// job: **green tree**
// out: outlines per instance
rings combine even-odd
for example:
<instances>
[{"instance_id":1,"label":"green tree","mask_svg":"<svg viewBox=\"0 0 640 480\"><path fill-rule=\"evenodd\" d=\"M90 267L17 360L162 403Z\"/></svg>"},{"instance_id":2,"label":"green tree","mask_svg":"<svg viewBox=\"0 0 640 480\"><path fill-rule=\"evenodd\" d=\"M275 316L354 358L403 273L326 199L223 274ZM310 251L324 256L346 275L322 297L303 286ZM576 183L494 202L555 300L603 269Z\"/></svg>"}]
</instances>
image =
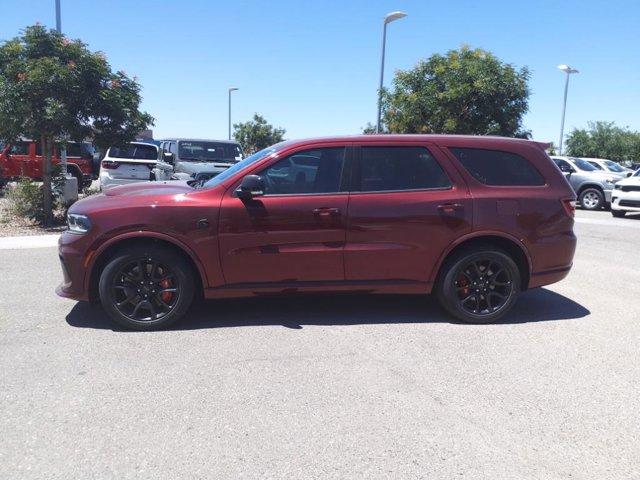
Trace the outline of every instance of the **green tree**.
<instances>
[{"instance_id":1,"label":"green tree","mask_svg":"<svg viewBox=\"0 0 640 480\"><path fill-rule=\"evenodd\" d=\"M383 90L383 131L391 133L448 133L529 137L531 133L523 129L522 120L528 109L528 98L530 93L528 85L529 72L526 67L516 69L513 65L504 63L489 52L464 46L457 50L452 50L443 55L435 54L426 61L420 61L413 70L395 72L392 90Z\"/></svg>"},{"instance_id":2,"label":"green tree","mask_svg":"<svg viewBox=\"0 0 640 480\"><path fill-rule=\"evenodd\" d=\"M575 129L567 135L566 146L566 154L573 156L584 157L605 158L629 163L640 159L640 132L616 126L614 122L598 121L588 123L588 129Z\"/></svg>"},{"instance_id":3,"label":"green tree","mask_svg":"<svg viewBox=\"0 0 640 480\"><path fill-rule=\"evenodd\" d=\"M234 124L234 138L239 142L243 149L245 154L252 154L260 150L283 140L286 130L281 128L276 128L271 125L260 115L256 113L250 121Z\"/></svg>"},{"instance_id":4,"label":"green tree","mask_svg":"<svg viewBox=\"0 0 640 480\"><path fill-rule=\"evenodd\" d=\"M79 141L89 138L100 148L133 140L138 132L154 122L149 114L139 111L140 98L140 85L121 71L114 73L102 52L92 52L79 40L69 40L63 35L39 25L26 27L22 35L0 44L0 141L10 142L23 135L41 141L44 154L43 169L44 223L49 224L52 218L51 159L54 142L68 138Z\"/></svg>"}]
</instances>

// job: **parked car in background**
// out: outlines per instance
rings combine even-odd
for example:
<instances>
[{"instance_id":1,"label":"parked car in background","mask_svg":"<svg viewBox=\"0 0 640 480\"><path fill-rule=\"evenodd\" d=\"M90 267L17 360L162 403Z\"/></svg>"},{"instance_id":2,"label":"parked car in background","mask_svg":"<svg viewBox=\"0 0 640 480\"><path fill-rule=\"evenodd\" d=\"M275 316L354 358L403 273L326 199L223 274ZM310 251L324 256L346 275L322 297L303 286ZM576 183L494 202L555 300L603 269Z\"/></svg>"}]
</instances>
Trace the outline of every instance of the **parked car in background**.
<instances>
[{"instance_id":1,"label":"parked car in background","mask_svg":"<svg viewBox=\"0 0 640 480\"><path fill-rule=\"evenodd\" d=\"M633 170L629 168L623 166L618 163L608 159L590 158L582 157L582 161L583 159L599 170L611 173L613 175L617 176L621 179L625 178L633 174Z\"/></svg>"},{"instance_id":2,"label":"parked car in background","mask_svg":"<svg viewBox=\"0 0 640 480\"><path fill-rule=\"evenodd\" d=\"M138 142L132 142L122 146L111 146L107 151L105 156L101 162L100 173L99 177L101 189L104 190L120 185L150 180L152 171L155 167L158 160L159 152L158 146L154 144Z\"/></svg>"},{"instance_id":3,"label":"parked car in background","mask_svg":"<svg viewBox=\"0 0 640 480\"><path fill-rule=\"evenodd\" d=\"M160 163L153 173L156 180L189 180L194 179L205 181L215 176L243 158L242 150L239 144L234 141L178 138L160 140Z\"/></svg>"},{"instance_id":4,"label":"parked car in background","mask_svg":"<svg viewBox=\"0 0 640 480\"><path fill-rule=\"evenodd\" d=\"M0 150L0 183L15 180L21 177L26 177L36 180L42 180L43 155L41 142L25 139L5 145ZM94 169L92 160L93 158L94 150L91 144L86 142L70 142L66 144L67 160L67 172L76 177L79 190L89 185L93 179L98 177ZM60 164L59 145L55 145L52 158L52 165Z\"/></svg>"},{"instance_id":5,"label":"parked car in background","mask_svg":"<svg viewBox=\"0 0 640 480\"><path fill-rule=\"evenodd\" d=\"M166 327L184 315L195 295L211 298L318 292L354 291L372 293L435 294L446 311L459 320L477 323L493 322L509 312L521 291L563 280L571 268L577 238L573 234L575 194L543 149L548 145L519 139L444 135L363 135L283 142L252 155L200 185L193 182L153 182L125 186L78 201L68 210L69 230L60 236L59 251L64 279L57 292L63 296L81 300L99 300L110 317L125 327L144 330Z\"/></svg>"},{"instance_id":6,"label":"parked car in background","mask_svg":"<svg viewBox=\"0 0 640 480\"><path fill-rule=\"evenodd\" d=\"M567 179L575 192L582 208L588 210L598 210L609 205L611 201L611 195L615 182L619 180L618 176L599 170L588 162L582 159L576 157L558 156L551 157L561 171Z\"/></svg>"},{"instance_id":7,"label":"parked car in background","mask_svg":"<svg viewBox=\"0 0 640 480\"><path fill-rule=\"evenodd\" d=\"M611 212L614 217L622 217L628 212L636 212L640 213L640 168L633 175L616 183L612 195Z\"/></svg>"}]
</instances>

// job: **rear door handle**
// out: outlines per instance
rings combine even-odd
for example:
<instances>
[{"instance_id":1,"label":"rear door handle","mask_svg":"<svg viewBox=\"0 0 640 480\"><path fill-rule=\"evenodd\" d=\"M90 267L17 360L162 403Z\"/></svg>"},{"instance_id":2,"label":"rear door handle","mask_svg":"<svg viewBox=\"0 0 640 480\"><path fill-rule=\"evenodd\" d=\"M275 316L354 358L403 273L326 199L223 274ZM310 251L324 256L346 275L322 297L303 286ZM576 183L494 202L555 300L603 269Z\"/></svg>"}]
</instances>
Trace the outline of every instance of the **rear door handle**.
<instances>
[{"instance_id":1,"label":"rear door handle","mask_svg":"<svg viewBox=\"0 0 640 480\"><path fill-rule=\"evenodd\" d=\"M328 207L324 207L320 208L317 208L313 210L313 214L316 216L325 218L326 217L336 217L340 215L340 211L338 208Z\"/></svg>"},{"instance_id":2,"label":"rear door handle","mask_svg":"<svg viewBox=\"0 0 640 480\"><path fill-rule=\"evenodd\" d=\"M458 203L446 203L444 204L438 205L437 208L440 214L452 214L456 212L457 211L461 211L465 208L462 204Z\"/></svg>"}]
</instances>

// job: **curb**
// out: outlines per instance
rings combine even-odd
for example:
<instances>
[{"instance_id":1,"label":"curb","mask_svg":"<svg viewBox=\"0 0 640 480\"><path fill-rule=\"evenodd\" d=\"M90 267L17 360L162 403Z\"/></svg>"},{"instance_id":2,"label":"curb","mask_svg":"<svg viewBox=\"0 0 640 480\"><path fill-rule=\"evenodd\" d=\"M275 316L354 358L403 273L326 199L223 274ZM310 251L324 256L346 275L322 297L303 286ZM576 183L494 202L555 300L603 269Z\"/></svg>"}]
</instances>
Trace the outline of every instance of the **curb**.
<instances>
[{"instance_id":1,"label":"curb","mask_svg":"<svg viewBox=\"0 0 640 480\"><path fill-rule=\"evenodd\" d=\"M0 250L17 249L48 248L57 246L60 234L48 234L46 235L20 236L8 237L0 237Z\"/></svg>"}]
</instances>

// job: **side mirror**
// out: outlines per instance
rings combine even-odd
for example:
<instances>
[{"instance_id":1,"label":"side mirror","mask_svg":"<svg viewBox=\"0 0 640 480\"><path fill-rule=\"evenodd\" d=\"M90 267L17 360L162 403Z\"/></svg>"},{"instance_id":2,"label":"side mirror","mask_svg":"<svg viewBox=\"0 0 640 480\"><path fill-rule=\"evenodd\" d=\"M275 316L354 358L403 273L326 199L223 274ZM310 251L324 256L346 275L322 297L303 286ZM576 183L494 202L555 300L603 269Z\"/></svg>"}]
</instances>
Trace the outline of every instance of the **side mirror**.
<instances>
[{"instance_id":1,"label":"side mirror","mask_svg":"<svg viewBox=\"0 0 640 480\"><path fill-rule=\"evenodd\" d=\"M237 197L244 200L264 195L264 180L260 176L256 175L248 175L243 178L241 183L236 192Z\"/></svg>"},{"instance_id":2,"label":"side mirror","mask_svg":"<svg viewBox=\"0 0 640 480\"><path fill-rule=\"evenodd\" d=\"M631 177L633 174L633 172L627 172L626 177Z\"/></svg>"},{"instance_id":3,"label":"side mirror","mask_svg":"<svg viewBox=\"0 0 640 480\"><path fill-rule=\"evenodd\" d=\"M164 152L163 155L163 159L166 163L173 164L174 162L174 154L169 152Z\"/></svg>"},{"instance_id":4,"label":"side mirror","mask_svg":"<svg viewBox=\"0 0 640 480\"><path fill-rule=\"evenodd\" d=\"M567 173L571 174L573 172L573 168L571 166L565 165L560 165L560 169L563 173Z\"/></svg>"}]
</instances>

